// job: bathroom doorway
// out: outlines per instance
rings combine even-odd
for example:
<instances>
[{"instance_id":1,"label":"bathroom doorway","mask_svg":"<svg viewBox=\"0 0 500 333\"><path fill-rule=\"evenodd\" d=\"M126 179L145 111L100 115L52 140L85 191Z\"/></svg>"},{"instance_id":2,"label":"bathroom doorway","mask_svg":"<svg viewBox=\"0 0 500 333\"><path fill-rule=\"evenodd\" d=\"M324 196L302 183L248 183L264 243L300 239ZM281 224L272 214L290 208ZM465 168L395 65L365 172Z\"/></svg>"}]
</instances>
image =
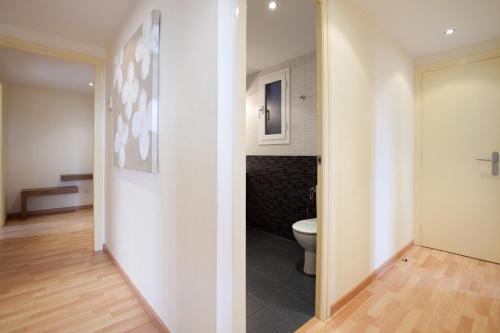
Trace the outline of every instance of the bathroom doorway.
<instances>
[{"instance_id":1,"label":"bathroom doorway","mask_svg":"<svg viewBox=\"0 0 500 333\"><path fill-rule=\"evenodd\" d=\"M324 317L328 314L321 304L322 289L321 252L321 219L322 181L322 111L321 40L321 2L297 0L283 2L264 0L255 0L247 2L246 151L246 332L294 332L313 317Z\"/></svg>"}]
</instances>

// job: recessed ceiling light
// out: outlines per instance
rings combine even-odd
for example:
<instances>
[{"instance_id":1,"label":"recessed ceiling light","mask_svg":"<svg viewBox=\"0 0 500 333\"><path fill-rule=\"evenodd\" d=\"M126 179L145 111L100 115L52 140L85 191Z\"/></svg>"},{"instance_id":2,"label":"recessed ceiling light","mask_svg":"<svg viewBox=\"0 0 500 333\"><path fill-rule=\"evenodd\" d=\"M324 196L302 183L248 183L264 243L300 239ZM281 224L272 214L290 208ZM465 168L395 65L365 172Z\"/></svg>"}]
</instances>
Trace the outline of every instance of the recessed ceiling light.
<instances>
[{"instance_id":1,"label":"recessed ceiling light","mask_svg":"<svg viewBox=\"0 0 500 333\"><path fill-rule=\"evenodd\" d=\"M278 5L277 1L273 0L271 1L269 1L268 6L270 10L275 10L278 6Z\"/></svg>"},{"instance_id":2,"label":"recessed ceiling light","mask_svg":"<svg viewBox=\"0 0 500 333\"><path fill-rule=\"evenodd\" d=\"M446 30L445 31L445 35L451 35L455 33L456 29L454 28L450 28Z\"/></svg>"},{"instance_id":3,"label":"recessed ceiling light","mask_svg":"<svg viewBox=\"0 0 500 333\"><path fill-rule=\"evenodd\" d=\"M94 83L90 82L89 85L91 87L95 86L94 85Z\"/></svg>"}]
</instances>

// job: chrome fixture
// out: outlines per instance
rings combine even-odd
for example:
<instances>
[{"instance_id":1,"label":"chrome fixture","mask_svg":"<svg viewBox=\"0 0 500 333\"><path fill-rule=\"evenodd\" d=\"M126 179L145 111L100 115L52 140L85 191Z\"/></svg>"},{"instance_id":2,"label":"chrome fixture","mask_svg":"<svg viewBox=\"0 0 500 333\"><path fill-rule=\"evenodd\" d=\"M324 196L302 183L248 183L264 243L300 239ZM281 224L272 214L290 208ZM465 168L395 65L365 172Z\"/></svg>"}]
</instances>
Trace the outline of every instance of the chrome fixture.
<instances>
[{"instance_id":1,"label":"chrome fixture","mask_svg":"<svg viewBox=\"0 0 500 333\"><path fill-rule=\"evenodd\" d=\"M314 97L317 95L300 95L299 98L300 100L304 101L308 98L310 97Z\"/></svg>"},{"instance_id":2,"label":"chrome fixture","mask_svg":"<svg viewBox=\"0 0 500 333\"><path fill-rule=\"evenodd\" d=\"M499 174L499 152L493 152L492 155L491 159L482 159L480 158L476 160L479 161L483 161L492 162L492 175L494 176L498 176Z\"/></svg>"},{"instance_id":3,"label":"chrome fixture","mask_svg":"<svg viewBox=\"0 0 500 333\"><path fill-rule=\"evenodd\" d=\"M316 194L316 186L312 186L309 190L309 200L313 200Z\"/></svg>"}]
</instances>

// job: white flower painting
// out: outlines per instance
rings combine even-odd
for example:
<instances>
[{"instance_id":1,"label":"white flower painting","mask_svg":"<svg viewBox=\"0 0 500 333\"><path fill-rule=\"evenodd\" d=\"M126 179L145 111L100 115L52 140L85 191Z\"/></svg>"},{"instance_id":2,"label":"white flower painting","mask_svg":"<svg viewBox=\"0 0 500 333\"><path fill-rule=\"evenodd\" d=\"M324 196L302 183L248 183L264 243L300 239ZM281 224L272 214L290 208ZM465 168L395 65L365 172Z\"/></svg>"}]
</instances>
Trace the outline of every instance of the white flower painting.
<instances>
[{"instance_id":1,"label":"white flower painting","mask_svg":"<svg viewBox=\"0 0 500 333\"><path fill-rule=\"evenodd\" d=\"M158 125L159 101L158 94L160 22L160 12L154 9L139 28L122 48L118 49L113 60L113 100L120 101L113 104L113 115L115 120L114 141L115 167L136 170L152 173L158 172Z\"/></svg>"},{"instance_id":2,"label":"white flower painting","mask_svg":"<svg viewBox=\"0 0 500 333\"><path fill-rule=\"evenodd\" d=\"M148 77L149 73L151 58L152 54L159 54L159 34L160 32L158 24L153 24L152 15L146 19L143 25L142 31L143 33L141 38L138 42L136 46L135 53L135 58L137 62L141 64L141 77L144 81Z\"/></svg>"},{"instance_id":3,"label":"white flower painting","mask_svg":"<svg viewBox=\"0 0 500 333\"><path fill-rule=\"evenodd\" d=\"M127 78L123 85L121 95L122 102L125 107L125 113L128 120L130 120L132 113L133 109L133 105L137 100L139 92L139 82L135 76L135 71L134 64L131 60L128 64L127 74Z\"/></svg>"},{"instance_id":4,"label":"white flower painting","mask_svg":"<svg viewBox=\"0 0 500 333\"><path fill-rule=\"evenodd\" d=\"M134 113L132 121L132 132L133 136L139 140L139 148L140 156L142 160L146 160L148 156L149 152L149 141L150 133L152 129L152 112L153 106L156 102L150 99L148 103L146 93L143 88L140 93L138 105L138 111Z\"/></svg>"},{"instance_id":5,"label":"white flower painting","mask_svg":"<svg viewBox=\"0 0 500 333\"><path fill-rule=\"evenodd\" d=\"M128 140L128 134L129 130L128 125L124 123L123 119L121 115L119 115L117 121L117 127L115 135L114 150L118 157L118 164L122 169L125 165L125 155L126 153L125 148L127 144Z\"/></svg>"},{"instance_id":6,"label":"white flower painting","mask_svg":"<svg viewBox=\"0 0 500 333\"><path fill-rule=\"evenodd\" d=\"M123 74L122 70L123 60L123 49L120 49L114 59L114 88L119 92L117 93L121 93L122 88L123 84Z\"/></svg>"}]
</instances>

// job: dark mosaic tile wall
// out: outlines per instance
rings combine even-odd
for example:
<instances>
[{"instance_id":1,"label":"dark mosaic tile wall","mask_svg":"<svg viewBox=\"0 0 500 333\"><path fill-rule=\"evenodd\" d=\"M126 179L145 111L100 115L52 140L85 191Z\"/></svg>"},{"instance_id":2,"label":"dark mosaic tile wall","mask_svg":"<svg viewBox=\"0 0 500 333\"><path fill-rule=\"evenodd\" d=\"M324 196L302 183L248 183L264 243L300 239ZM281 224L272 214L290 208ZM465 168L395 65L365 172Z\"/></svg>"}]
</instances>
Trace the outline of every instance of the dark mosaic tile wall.
<instances>
[{"instance_id":1,"label":"dark mosaic tile wall","mask_svg":"<svg viewBox=\"0 0 500 333\"><path fill-rule=\"evenodd\" d=\"M315 156L247 156L246 160L247 174L247 184L246 203L247 225L288 239L294 240L292 228L292 224L300 220L316 217L316 195L310 201L310 188L317 184L317 162Z\"/></svg>"}]
</instances>

